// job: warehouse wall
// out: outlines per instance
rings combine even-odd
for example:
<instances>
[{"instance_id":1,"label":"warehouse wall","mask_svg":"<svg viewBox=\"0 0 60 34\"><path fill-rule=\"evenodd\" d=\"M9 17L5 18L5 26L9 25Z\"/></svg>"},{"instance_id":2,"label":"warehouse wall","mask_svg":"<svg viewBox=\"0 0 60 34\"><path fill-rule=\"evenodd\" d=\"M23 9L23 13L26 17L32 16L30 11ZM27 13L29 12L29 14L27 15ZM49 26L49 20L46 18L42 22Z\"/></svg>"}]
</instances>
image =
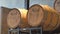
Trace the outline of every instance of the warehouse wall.
<instances>
[{"instance_id":1,"label":"warehouse wall","mask_svg":"<svg viewBox=\"0 0 60 34\"><path fill-rule=\"evenodd\" d=\"M0 34L1 34L1 10L0 10ZM0 8L1 9L1 8Z\"/></svg>"},{"instance_id":2,"label":"warehouse wall","mask_svg":"<svg viewBox=\"0 0 60 34\"><path fill-rule=\"evenodd\" d=\"M0 0L0 6L9 7L7 8L12 8L16 7L17 8L24 8L24 0ZM52 7L53 7L54 0L30 0L30 6L34 4L46 4L47 6L47 4ZM1 10L0 12L0 34L1 32Z\"/></svg>"}]
</instances>

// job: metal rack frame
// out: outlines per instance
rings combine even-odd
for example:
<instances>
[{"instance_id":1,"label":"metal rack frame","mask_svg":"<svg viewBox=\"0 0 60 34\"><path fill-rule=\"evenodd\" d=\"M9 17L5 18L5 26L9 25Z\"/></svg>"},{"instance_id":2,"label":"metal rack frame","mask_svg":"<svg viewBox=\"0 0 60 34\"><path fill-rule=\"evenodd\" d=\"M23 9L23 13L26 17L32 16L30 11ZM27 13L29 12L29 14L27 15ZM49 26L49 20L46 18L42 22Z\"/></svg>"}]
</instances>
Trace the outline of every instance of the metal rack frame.
<instances>
[{"instance_id":1,"label":"metal rack frame","mask_svg":"<svg viewBox=\"0 0 60 34\"><path fill-rule=\"evenodd\" d=\"M33 34L33 32L36 34L42 34L42 28L41 27L40 28L23 28L23 29L17 28L17 29L10 29L8 30L8 34L11 34L11 32L14 34L17 33L17 34L22 34L23 32L24 34L29 33L29 34ZM23 31L27 31L28 30L29 32L25 32L25 33ZM35 32L35 30L38 30ZM32 32L32 31L34 31ZM22 31L22 32L21 32ZM39 32L38 32L39 31Z\"/></svg>"}]
</instances>

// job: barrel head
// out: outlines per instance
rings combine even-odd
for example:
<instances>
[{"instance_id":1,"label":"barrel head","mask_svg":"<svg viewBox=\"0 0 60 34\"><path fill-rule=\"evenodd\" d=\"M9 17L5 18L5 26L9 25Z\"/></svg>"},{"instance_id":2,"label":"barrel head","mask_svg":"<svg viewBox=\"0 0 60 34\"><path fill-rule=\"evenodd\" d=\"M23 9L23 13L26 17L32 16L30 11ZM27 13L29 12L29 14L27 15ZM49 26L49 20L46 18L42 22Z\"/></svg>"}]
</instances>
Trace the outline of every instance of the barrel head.
<instances>
[{"instance_id":1,"label":"barrel head","mask_svg":"<svg viewBox=\"0 0 60 34\"><path fill-rule=\"evenodd\" d=\"M16 9L12 9L9 13L7 17L7 23L10 29L11 28L16 28L18 26L20 21L21 15L19 11L19 10Z\"/></svg>"},{"instance_id":2,"label":"barrel head","mask_svg":"<svg viewBox=\"0 0 60 34\"><path fill-rule=\"evenodd\" d=\"M35 27L41 25L41 22L43 18L43 10L41 6L36 4L37 5L33 5L29 8L28 15L28 23L30 26L34 26Z\"/></svg>"}]
</instances>

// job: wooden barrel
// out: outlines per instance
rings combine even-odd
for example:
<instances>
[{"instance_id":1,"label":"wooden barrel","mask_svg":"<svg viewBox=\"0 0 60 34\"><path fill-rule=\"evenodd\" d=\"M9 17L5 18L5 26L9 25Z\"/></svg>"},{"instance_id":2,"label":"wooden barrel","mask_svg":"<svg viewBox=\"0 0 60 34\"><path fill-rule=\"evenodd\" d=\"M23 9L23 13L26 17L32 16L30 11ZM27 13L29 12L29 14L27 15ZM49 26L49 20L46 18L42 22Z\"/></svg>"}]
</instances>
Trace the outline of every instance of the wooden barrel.
<instances>
[{"instance_id":1,"label":"wooden barrel","mask_svg":"<svg viewBox=\"0 0 60 34\"><path fill-rule=\"evenodd\" d=\"M11 28L16 28L17 26L21 28L24 28L28 26L27 21L27 16L26 18L27 14L27 11L29 10L23 9L13 8L9 13L7 19L8 26Z\"/></svg>"},{"instance_id":2,"label":"wooden barrel","mask_svg":"<svg viewBox=\"0 0 60 34\"><path fill-rule=\"evenodd\" d=\"M45 6L36 4L34 5L32 5L29 9L27 17L28 17L28 24L33 27L41 27L39 26L43 27L43 30L46 31L52 31L56 29L58 26L59 28L59 21L60 23L59 17L60 19L59 15L60 16L55 10L46 5Z\"/></svg>"},{"instance_id":3,"label":"wooden barrel","mask_svg":"<svg viewBox=\"0 0 60 34\"><path fill-rule=\"evenodd\" d=\"M21 15L21 24L19 26L20 28L24 28L29 27L27 18L27 14L28 10L24 9L17 9L20 11Z\"/></svg>"},{"instance_id":4,"label":"wooden barrel","mask_svg":"<svg viewBox=\"0 0 60 34\"><path fill-rule=\"evenodd\" d=\"M57 10L60 14L60 0L55 0L54 5L54 9Z\"/></svg>"}]
</instances>

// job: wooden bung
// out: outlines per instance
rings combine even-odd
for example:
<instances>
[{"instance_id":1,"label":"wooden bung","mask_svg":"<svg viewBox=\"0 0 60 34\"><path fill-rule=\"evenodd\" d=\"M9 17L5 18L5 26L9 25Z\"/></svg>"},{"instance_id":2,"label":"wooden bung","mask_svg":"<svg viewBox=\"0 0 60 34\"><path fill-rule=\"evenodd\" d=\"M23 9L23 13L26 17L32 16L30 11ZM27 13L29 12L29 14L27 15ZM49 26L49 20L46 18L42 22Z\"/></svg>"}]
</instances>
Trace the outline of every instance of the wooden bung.
<instances>
[{"instance_id":1,"label":"wooden bung","mask_svg":"<svg viewBox=\"0 0 60 34\"><path fill-rule=\"evenodd\" d=\"M28 17L28 24L33 27L41 27L39 26L43 27L43 30L46 31L52 31L59 27L60 22L59 24L60 20L59 17L60 19L60 14L59 14L53 9L46 5L42 6L44 5L40 5L36 4L34 5L32 5L29 9L27 17Z\"/></svg>"},{"instance_id":2,"label":"wooden bung","mask_svg":"<svg viewBox=\"0 0 60 34\"><path fill-rule=\"evenodd\" d=\"M60 0L55 0L54 5L54 9L58 11L56 12L59 12L60 14Z\"/></svg>"}]
</instances>

